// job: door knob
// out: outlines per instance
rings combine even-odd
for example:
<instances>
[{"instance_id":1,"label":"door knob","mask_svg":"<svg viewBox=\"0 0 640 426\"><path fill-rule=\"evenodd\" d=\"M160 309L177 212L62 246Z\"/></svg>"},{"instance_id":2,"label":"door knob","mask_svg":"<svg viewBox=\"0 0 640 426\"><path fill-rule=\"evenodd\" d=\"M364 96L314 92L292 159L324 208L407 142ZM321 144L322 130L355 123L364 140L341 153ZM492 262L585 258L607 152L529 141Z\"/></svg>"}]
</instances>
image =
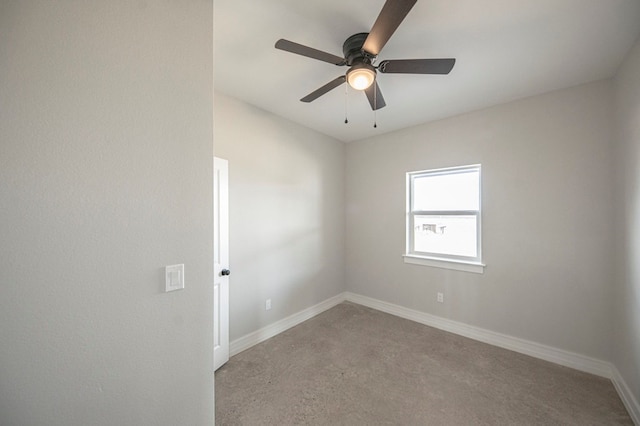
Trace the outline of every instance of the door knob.
<instances>
[{"instance_id":1,"label":"door knob","mask_svg":"<svg viewBox=\"0 0 640 426\"><path fill-rule=\"evenodd\" d=\"M230 270L226 269L222 269L224 270L221 270L221 274L222 276L226 276L230 275Z\"/></svg>"}]
</instances>

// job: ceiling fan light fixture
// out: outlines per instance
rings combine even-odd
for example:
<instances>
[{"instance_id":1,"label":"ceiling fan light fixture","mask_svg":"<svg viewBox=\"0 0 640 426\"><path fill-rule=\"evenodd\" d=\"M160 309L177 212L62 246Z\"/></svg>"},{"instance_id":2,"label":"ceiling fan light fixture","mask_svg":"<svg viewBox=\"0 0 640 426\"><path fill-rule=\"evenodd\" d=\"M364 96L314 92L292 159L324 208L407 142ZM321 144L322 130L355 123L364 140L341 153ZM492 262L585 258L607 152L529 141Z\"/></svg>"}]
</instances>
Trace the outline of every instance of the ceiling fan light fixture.
<instances>
[{"instance_id":1,"label":"ceiling fan light fixture","mask_svg":"<svg viewBox=\"0 0 640 426\"><path fill-rule=\"evenodd\" d=\"M370 87L373 83L375 79L376 75L375 69L370 65L364 63L352 66L347 73L347 80L349 85L353 88L357 90L364 90Z\"/></svg>"}]
</instances>

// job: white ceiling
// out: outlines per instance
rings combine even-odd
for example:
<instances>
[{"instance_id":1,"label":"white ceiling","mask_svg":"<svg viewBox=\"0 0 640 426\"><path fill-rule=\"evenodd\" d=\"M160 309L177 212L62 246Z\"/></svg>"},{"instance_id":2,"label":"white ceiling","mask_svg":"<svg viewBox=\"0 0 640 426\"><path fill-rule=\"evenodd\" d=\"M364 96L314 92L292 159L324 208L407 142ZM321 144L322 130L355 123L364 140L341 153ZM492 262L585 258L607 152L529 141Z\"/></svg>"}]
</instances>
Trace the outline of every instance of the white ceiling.
<instances>
[{"instance_id":1,"label":"white ceiling","mask_svg":"<svg viewBox=\"0 0 640 426\"><path fill-rule=\"evenodd\" d=\"M301 103L299 99L345 72L345 68L275 49L275 41L283 38L340 56L344 39L358 32L368 32L384 4L383 0L214 0L214 84L216 90L345 142L356 140L528 96L613 76L640 32L640 0L419 0L379 55L378 60L454 57L458 60L450 75L421 75L377 74L387 106L377 112L377 129L373 128L374 115L364 94L351 90L345 98L345 85L335 89L311 103ZM348 106L349 124L345 124L345 102Z\"/></svg>"}]
</instances>

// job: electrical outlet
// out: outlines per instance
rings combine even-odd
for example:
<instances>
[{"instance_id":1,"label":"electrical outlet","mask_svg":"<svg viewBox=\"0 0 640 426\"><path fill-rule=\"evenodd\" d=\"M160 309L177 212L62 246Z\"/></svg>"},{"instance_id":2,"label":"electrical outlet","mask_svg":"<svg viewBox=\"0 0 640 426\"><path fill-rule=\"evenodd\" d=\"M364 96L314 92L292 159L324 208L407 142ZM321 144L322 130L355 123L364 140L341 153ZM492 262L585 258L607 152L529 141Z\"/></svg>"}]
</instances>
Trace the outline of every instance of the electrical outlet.
<instances>
[{"instance_id":1,"label":"electrical outlet","mask_svg":"<svg viewBox=\"0 0 640 426\"><path fill-rule=\"evenodd\" d=\"M265 303L265 310L271 310L272 306L271 301L271 299L267 299Z\"/></svg>"},{"instance_id":2,"label":"electrical outlet","mask_svg":"<svg viewBox=\"0 0 640 426\"><path fill-rule=\"evenodd\" d=\"M437 302L442 303L444 303L444 297L443 293L439 292L437 294Z\"/></svg>"}]
</instances>

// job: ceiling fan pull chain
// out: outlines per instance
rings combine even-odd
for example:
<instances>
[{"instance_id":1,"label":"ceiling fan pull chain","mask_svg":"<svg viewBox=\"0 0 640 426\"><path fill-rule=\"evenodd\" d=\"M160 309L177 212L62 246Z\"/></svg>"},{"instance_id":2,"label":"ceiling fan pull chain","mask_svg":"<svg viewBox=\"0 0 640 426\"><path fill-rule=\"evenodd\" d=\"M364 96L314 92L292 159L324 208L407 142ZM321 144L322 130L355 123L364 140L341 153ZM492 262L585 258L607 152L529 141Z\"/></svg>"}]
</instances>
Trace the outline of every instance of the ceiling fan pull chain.
<instances>
[{"instance_id":1,"label":"ceiling fan pull chain","mask_svg":"<svg viewBox=\"0 0 640 426\"><path fill-rule=\"evenodd\" d=\"M348 111L348 84L346 84L345 87L345 119L344 123L347 124L348 124L348 117L347 119Z\"/></svg>"}]
</instances>

